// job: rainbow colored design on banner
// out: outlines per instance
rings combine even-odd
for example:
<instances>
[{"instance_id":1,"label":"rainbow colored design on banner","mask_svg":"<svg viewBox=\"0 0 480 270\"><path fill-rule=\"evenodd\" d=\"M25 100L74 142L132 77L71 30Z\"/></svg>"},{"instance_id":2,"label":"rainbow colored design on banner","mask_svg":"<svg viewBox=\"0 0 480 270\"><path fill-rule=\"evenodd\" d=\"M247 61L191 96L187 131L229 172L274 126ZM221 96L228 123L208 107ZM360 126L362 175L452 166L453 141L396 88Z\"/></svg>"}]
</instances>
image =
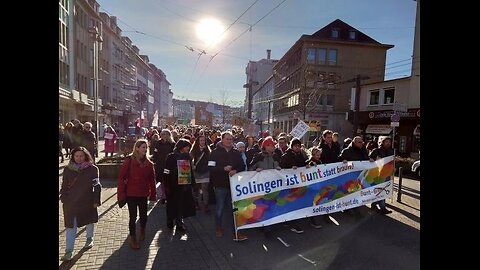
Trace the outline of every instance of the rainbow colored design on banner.
<instances>
[{"instance_id":1,"label":"rainbow colored design on banner","mask_svg":"<svg viewBox=\"0 0 480 270\"><path fill-rule=\"evenodd\" d=\"M393 160L381 166L366 170L350 172L327 180L295 188L287 189L245 199L234 202L236 224L237 227L248 224L261 222L283 214L308 207L324 204L338 199L366 188L391 180L394 170L394 163Z\"/></svg>"}]
</instances>

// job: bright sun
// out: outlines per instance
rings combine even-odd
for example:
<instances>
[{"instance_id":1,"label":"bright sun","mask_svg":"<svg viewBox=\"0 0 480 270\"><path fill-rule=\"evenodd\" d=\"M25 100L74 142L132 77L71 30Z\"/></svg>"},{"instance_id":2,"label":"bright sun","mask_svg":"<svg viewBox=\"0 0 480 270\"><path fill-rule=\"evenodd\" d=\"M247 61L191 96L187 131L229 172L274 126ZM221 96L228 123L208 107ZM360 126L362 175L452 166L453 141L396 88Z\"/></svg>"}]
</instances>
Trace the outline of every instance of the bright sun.
<instances>
[{"instance_id":1,"label":"bright sun","mask_svg":"<svg viewBox=\"0 0 480 270\"><path fill-rule=\"evenodd\" d=\"M221 22L215 19L209 18L207 19L202 19L198 25L196 27L196 33L197 37L201 40L207 45L214 45L220 42L223 36L222 34L225 30L225 28Z\"/></svg>"}]
</instances>

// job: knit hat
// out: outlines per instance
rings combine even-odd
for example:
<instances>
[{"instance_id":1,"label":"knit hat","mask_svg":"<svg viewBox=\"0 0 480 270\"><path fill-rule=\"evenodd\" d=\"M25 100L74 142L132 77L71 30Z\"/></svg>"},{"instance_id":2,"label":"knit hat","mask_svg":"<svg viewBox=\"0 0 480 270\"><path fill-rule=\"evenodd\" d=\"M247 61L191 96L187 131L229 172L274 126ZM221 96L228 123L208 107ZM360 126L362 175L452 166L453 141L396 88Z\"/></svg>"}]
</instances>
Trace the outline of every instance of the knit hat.
<instances>
[{"instance_id":1,"label":"knit hat","mask_svg":"<svg viewBox=\"0 0 480 270\"><path fill-rule=\"evenodd\" d=\"M267 146L275 146L276 144L276 143L272 137L270 136L268 136L263 140L262 145L261 147L263 148Z\"/></svg>"},{"instance_id":2,"label":"knit hat","mask_svg":"<svg viewBox=\"0 0 480 270\"><path fill-rule=\"evenodd\" d=\"M237 149L241 147L245 147L245 143L241 142L238 142L236 145L236 147Z\"/></svg>"},{"instance_id":3,"label":"knit hat","mask_svg":"<svg viewBox=\"0 0 480 270\"><path fill-rule=\"evenodd\" d=\"M292 139L292 140L290 144L290 147L294 147L292 146L297 145L301 146L301 142L300 139L296 138Z\"/></svg>"}]
</instances>

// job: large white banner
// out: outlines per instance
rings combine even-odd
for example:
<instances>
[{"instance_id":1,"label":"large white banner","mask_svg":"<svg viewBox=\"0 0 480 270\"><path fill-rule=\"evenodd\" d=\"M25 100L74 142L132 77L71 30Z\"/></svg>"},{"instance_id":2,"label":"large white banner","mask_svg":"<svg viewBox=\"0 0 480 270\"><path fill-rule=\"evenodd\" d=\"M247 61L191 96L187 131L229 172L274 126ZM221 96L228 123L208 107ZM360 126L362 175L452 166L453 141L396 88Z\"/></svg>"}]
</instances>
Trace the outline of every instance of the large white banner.
<instances>
[{"instance_id":1,"label":"large white banner","mask_svg":"<svg viewBox=\"0 0 480 270\"><path fill-rule=\"evenodd\" d=\"M367 161L356 161L345 163L340 162L315 166L309 168L303 167L295 169L252 171L240 172L229 178L233 204L235 209L235 221L237 229L243 229L263 226L306 217L331 213L355 207L387 198L392 196L393 186L394 158L390 156L373 162Z\"/></svg>"}]
</instances>

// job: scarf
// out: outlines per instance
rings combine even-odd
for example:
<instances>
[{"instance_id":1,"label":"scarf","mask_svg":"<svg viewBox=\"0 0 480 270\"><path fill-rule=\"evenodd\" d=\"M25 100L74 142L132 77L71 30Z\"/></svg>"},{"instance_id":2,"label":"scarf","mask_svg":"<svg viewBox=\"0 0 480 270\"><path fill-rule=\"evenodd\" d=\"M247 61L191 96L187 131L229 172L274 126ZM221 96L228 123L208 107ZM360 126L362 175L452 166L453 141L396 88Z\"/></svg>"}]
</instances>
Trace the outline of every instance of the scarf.
<instances>
[{"instance_id":1,"label":"scarf","mask_svg":"<svg viewBox=\"0 0 480 270\"><path fill-rule=\"evenodd\" d=\"M78 164L73 161L70 161L67 166L70 170L77 172L81 172L80 171L85 169L94 164L90 163L92 162L85 161L81 163Z\"/></svg>"}]
</instances>

